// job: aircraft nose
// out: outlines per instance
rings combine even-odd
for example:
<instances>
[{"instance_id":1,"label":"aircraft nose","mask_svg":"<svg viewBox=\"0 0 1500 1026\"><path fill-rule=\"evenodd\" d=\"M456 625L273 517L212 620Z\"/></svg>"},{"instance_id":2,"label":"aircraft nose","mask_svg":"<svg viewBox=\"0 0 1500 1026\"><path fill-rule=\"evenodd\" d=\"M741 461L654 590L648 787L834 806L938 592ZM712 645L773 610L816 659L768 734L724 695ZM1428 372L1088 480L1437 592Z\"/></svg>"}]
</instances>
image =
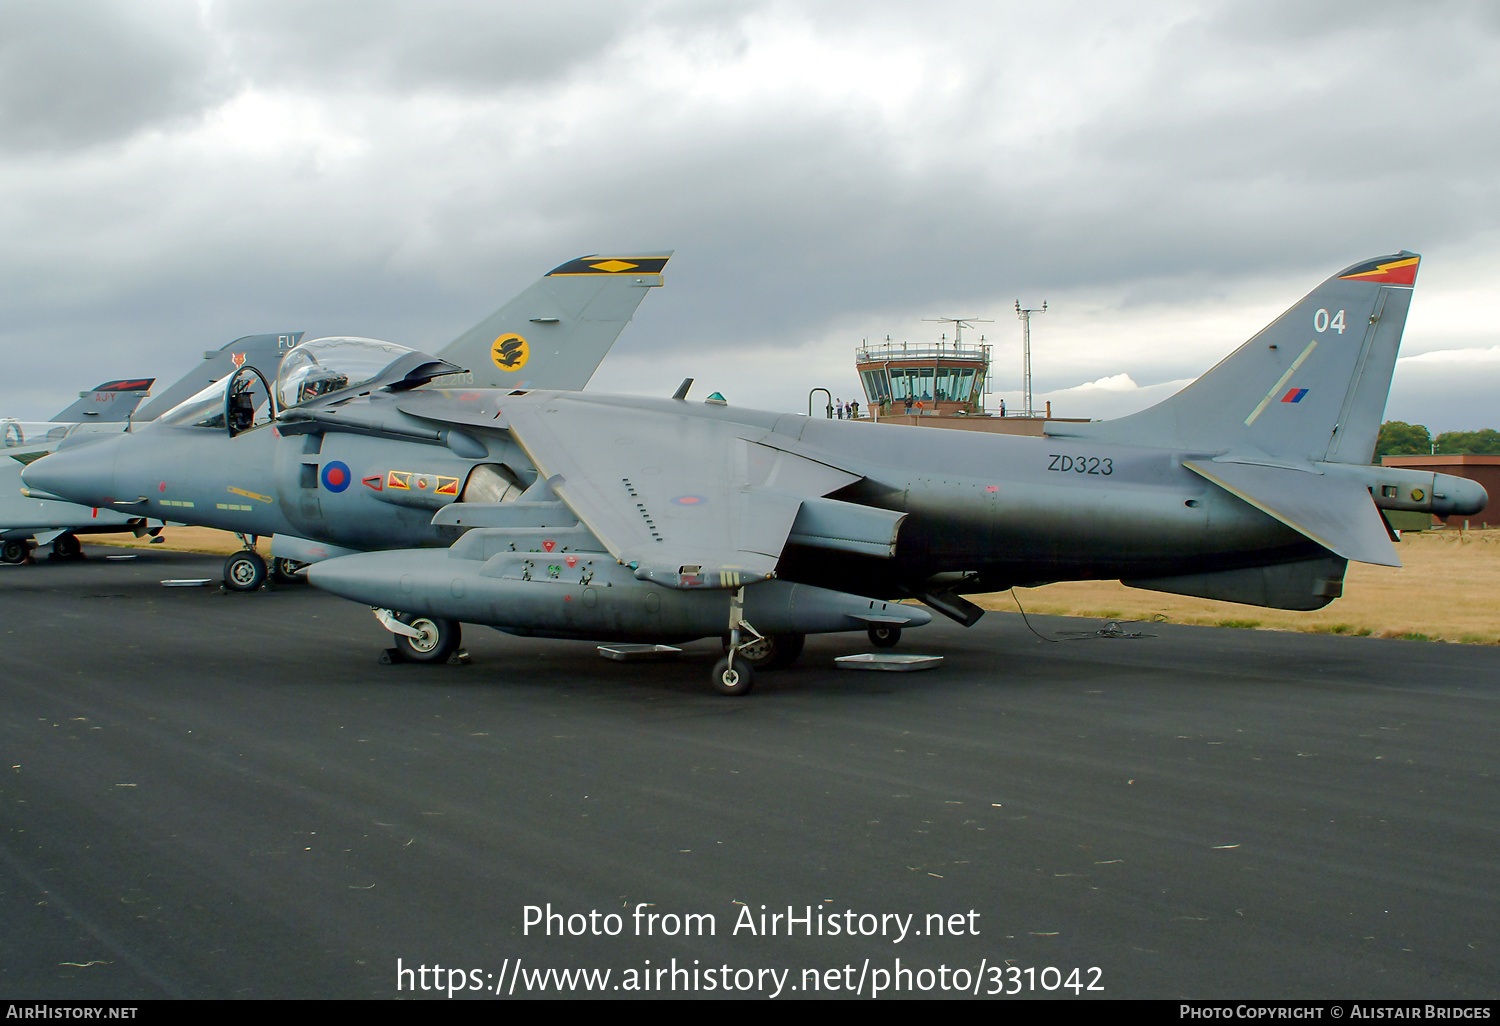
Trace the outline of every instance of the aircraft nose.
<instances>
[{"instance_id":1,"label":"aircraft nose","mask_svg":"<svg viewBox=\"0 0 1500 1026\"><path fill-rule=\"evenodd\" d=\"M119 439L108 438L56 451L32 463L22 471L21 479L27 489L43 492L73 502L90 506L107 506L115 501L115 461Z\"/></svg>"}]
</instances>

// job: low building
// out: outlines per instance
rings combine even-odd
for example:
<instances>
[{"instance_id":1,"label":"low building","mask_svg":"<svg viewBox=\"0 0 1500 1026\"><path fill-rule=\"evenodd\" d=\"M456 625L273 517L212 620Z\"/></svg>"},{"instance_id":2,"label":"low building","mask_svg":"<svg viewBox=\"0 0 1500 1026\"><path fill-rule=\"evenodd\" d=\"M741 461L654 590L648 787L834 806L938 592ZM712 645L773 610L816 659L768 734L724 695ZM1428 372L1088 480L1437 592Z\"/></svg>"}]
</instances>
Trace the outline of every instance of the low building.
<instances>
[{"instance_id":1,"label":"low building","mask_svg":"<svg viewBox=\"0 0 1500 1026\"><path fill-rule=\"evenodd\" d=\"M1492 526L1500 527L1500 455L1457 454L1453 455L1382 456L1382 465L1447 474L1475 481L1485 488L1489 496L1488 505L1478 513L1468 516L1438 518L1451 527L1486 528Z\"/></svg>"}]
</instances>

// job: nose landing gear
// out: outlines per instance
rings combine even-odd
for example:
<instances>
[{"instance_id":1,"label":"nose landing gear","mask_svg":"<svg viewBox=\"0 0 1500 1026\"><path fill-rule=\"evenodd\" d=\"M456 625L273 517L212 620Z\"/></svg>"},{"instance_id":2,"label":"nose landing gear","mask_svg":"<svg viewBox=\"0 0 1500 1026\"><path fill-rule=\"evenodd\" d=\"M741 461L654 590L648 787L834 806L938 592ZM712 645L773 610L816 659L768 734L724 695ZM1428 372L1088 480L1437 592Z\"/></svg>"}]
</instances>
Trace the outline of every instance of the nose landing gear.
<instances>
[{"instance_id":1,"label":"nose landing gear","mask_svg":"<svg viewBox=\"0 0 1500 1026\"><path fill-rule=\"evenodd\" d=\"M224 566L224 584L227 589L233 591L253 591L259 589L265 582L267 574L267 566L265 561L252 547L228 556Z\"/></svg>"}]
</instances>

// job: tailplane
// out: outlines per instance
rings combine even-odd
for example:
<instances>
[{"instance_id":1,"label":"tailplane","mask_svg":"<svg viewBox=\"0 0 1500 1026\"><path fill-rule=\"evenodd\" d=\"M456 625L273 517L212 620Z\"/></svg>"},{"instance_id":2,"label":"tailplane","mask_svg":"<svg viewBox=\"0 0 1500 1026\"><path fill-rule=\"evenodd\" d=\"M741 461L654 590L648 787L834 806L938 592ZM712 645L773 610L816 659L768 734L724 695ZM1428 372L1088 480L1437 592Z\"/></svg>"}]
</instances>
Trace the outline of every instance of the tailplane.
<instances>
[{"instance_id":1,"label":"tailplane","mask_svg":"<svg viewBox=\"0 0 1500 1026\"><path fill-rule=\"evenodd\" d=\"M1085 437L1106 441L1243 455L1253 462L1264 455L1294 461L1368 464L1372 459L1420 259L1419 255L1405 251L1355 264L1326 280L1291 309L1186 388L1148 410L1112 421L1078 424L1047 423L1046 434L1056 437Z\"/></svg>"},{"instance_id":2,"label":"tailplane","mask_svg":"<svg viewBox=\"0 0 1500 1026\"><path fill-rule=\"evenodd\" d=\"M471 385L492 388L540 388L575 391L583 389L651 288L663 285L662 272L673 251L629 255L581 257L559 266L434 355L466 369L464 373L434 380L433 385Z\"/></svg>"}]
</instances>

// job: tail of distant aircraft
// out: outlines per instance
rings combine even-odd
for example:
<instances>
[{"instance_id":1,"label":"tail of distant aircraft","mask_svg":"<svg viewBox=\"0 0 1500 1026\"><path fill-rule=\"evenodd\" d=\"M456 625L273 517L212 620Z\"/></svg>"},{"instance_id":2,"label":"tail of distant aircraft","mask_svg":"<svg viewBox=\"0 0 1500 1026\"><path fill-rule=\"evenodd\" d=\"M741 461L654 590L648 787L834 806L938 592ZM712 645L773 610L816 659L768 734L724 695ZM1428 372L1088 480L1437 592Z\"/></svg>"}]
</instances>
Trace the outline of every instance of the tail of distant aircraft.
<instances>
[{"instance_id":1,"label":"tail of distant aircraft","mask_svg":"<svg viewBox=\"0 0 1500 1026\"><path fill-rule=\"evenodd\" d=\"M282 357L302 340L304 332L288 332L252 335L239 338L217 350L204 352L202 363L195 366L184 376L145 405L133 419L138 423L154 419L214 382L247 365L258 369L270 380L274 380Z\"/></svg>"},{"instance_id":2,"label":"tail of distant aircraft","mask_svg":"<svg viewBox=\"0 0 1500 1026\"><path fill-rule=\"evenodd\" d=\"M1145 411L1113 421L1082 424L1048 423L1047 434L1243 455L1346 464L1371 463L1420 259L1419 255L1404 251L1352 265L1328 279L1283 315L1182 391Z\"/></svg>"},{"instance_id":3,"label":"tail of distant aircraft","mask_svg":"<svg viewBox=\"0 0 1500 1026\"><path fill-rule=\"evenodd\" d=\"M79 393L80 398L51 418L51 422L64 423L91 422L100 423L125 421L149 392L154 382L152 378L112 380L99 385L89 391Z\"/></svg>"},{"instance_id":4,"label":"tail of distant aircraft","mask_svg":"<svg viewBox=\"0 0 1500 1026\"><path fill-rule=\"evenodd\" d=\"M597 255L575 259L556 268L435 355L465 369L465 374L436 379L434 385L471 384L477 387L582 390L631 318L649 289L663 284L662 272L673 251L666 251L615 256Z\"/></svg>"}]
</instances>

